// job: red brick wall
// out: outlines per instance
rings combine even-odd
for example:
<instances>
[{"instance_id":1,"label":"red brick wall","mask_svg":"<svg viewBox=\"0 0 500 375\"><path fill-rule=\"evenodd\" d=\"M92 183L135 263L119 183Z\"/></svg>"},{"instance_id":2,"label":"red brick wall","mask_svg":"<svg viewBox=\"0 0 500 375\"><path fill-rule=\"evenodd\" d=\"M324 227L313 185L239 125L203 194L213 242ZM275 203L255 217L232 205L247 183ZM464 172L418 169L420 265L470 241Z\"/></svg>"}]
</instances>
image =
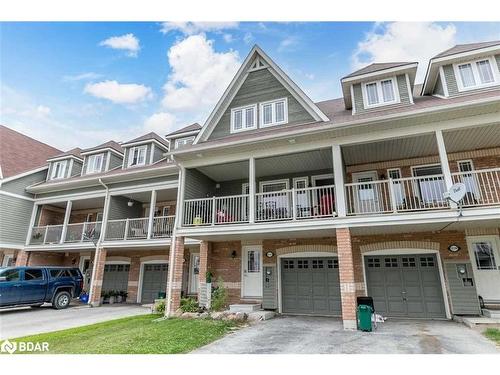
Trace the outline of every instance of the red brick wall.
<instances>
[{"instance_id":1,"label":"red brick wall","mask_svg":"<svg viewBox=\"0 0 500 375\"><path fill-rule=\"evenodd\" d=\"M64 223L64 219L65 213L64 209L48 206L43 206L41 210L39 221L39 226L52 225L58 225Z\"/></svg>"}]
</instances>

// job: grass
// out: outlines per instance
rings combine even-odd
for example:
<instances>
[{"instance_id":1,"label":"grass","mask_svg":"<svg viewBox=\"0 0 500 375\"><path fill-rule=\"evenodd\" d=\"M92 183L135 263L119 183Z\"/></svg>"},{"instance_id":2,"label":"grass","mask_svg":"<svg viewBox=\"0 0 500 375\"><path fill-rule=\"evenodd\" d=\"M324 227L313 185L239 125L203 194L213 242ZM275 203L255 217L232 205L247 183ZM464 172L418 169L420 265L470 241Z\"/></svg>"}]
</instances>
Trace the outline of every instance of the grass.
<instances>
[{"instance_id":1,"label":"grass","mask_svg":"<svg viewBox=\"0 0 500 375\"><path fill-rule=\"evenodd\" d=\"M166 354L185 353L207 344L225 335L236 323L225 321L218 321L206 319L181 319L175 318L163 320L156 320L161 316L149 314L114 320L81 327L54 332L23 337L11 341L49 342L49 354Z\"/></svg>"},{"instance_id":2,"label":"grass","mask_svg":"<svg viewBox=\"0 0 500 375\"><path fill-rule=\"evenodd\" d=\"M494 328L488 328L484 333L485 336L496 343L496 344L500 346L500 329Z\"/></svg>"}]
</instances>

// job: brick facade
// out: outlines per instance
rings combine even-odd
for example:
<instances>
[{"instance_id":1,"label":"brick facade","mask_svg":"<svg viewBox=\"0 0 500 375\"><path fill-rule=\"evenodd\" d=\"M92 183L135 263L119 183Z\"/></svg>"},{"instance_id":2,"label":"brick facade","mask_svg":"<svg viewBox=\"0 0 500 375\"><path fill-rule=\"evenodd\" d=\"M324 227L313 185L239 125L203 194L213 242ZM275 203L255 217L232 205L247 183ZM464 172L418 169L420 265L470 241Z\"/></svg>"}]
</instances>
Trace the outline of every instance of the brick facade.
<instances>
[{"instance_id":1,"label":"brick facade","mask_svg":"<svg viewBox=\"0 0 500 375\"><path fill-rule=\"evenodd\" d=\"M356 320L356 293L355 276L351 234L349 228L340 228L336 230L337 250L339 265L339 274L341 295L342 317L345 330L346 329L356 329L357 325Z\"/></svg>"},{"instance_id":2,"label":"brick facade","mask_svg":"<svg viewBox=\"0 0 500 375\"><path fill-rule=\"evenodd\" d=\"M94 267L91 284L90 303L93 306L99 306L100 304L101 293L103 281L104 274L104 270L106 259L107 253L106 249L102 248L97 249L94 258Z\"/></svg>"},{"instance_id":3,"label":"brick facade","mask_svg":"<svg viewBox=\"0 0 500 375\"><path fill-rule=\"evenodd\" d=\"M29 252L22 250L18 252L16 261L15 265L18 267L27 266L29 262L30 254Z\"/></svg>"},{"instance_id":4,"label":"brick facade","mask_svg":"<svg viewBox=\"0 0 500 375\"><path fill-rule=\"evenodd\" d=\"M184 270L184 265L185 261L184 256L185 250L184 237L175 237L173 263L169 268L169 272L173 272L172 283L170 288L171 292L170 299L170 312L175 312L180 306L180 301L182 293L182 286Z\"/></svg>"}]
</instances>

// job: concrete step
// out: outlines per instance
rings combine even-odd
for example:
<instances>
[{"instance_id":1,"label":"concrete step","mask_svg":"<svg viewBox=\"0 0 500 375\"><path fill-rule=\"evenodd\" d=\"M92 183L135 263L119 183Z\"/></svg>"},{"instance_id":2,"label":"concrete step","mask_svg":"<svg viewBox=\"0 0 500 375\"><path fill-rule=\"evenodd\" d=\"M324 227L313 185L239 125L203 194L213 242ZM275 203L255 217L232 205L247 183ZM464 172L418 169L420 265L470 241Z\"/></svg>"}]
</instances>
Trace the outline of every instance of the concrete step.
<instances>
[{"instance_id":1,"label":"concrete step","mask_svg":"<svg viewBox=\"0 0 500 375\"><path fill-rule=\"evenodd\" d=\"M261 304L234 304L229 306L229 311L232 312L239 312L250 313L252 312L261 310Z\"/></svg>"},{"instance_id":2,"label":"concrete step","mask_svg":"<svg viewBox=\"0 0 500 375\"><path fill-rule=\"evenodd\" d=\"M272 311L266 311L263 310L259 311L255 311L248 314L248 320L251 321L259 321L268 320L274 318L276 315L276 313Z\"/></svg>"},{"instance_id":3,"label":"concrete step","mask_svg":"<svg viewBox=\"0 0 500 375\"><path fill-rule=\"evenodd\" d=\"M500 310L486 309L482 309L482 315L489 318L500 319Z\"/></svg>"},{"instance_id":4,"label":"concrete step","mask_svg":"<svg viewBox=\"0 0 500 375\"><path fill-rule=\"evenodd\" d=\"M489 326L494 327L500 326L500 319L496 318L489 318L484 316L480 317L470 316L454 316L454 320L463 324L471 328L473 328L479 326L485 327Z\"/></svg>"}]
</instances>

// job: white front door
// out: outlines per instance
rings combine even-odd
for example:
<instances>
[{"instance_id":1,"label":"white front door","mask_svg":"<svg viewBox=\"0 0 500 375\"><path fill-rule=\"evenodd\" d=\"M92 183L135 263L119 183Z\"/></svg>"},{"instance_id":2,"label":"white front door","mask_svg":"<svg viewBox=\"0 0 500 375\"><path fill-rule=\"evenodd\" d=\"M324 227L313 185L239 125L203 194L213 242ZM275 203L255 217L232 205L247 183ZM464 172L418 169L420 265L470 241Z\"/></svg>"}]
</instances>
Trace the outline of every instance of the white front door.
<instances>
[{"instance_id":1,"label":"white front door","mask_svg":"<svg viewBox=\"0 0 500 375\"><path fill-rule=\"evenodd\" d=\"M478 295L482 297L484 301L500 301L500 240L498 236L483 236L479 237L468 237L468 243L469 253L473 267L474 276Z\"/></svg>"},{"instance_id":2,"label":"white front door","mask_svg":"<svg viewBox=\"0 0 500 375\"><path fill-rule=\"evenodd\" d=\"M261 298L263 289L262 272L262 246L243 246L242 263L242 297L255 298Z\"/></svg>"},{"instance_id":3,"label":"white front door","mask_svg":"<svg viewBox=\"0 0 500 375\"><path fill-rule=\"evenodd\" d=\"M189 294L194 294L198 293L199 287L199 275L200 259L200 255L196 253L192 253L190 256L190 261L189 284Z\"/></svg>"},{"instance_id":4,"label":"white front door","mask_svg":"<svg viewBox=\"0 0 500 375\"><path fill-rule=\"evenodd\" d=\"M376 181L378 176L376 171L353 173L352 178L354 183L361 183L354 186L355 213L359 213L376 212L380 211L379 200L379 185L371 183L372 181Z\"/></svg>"}]
</instances>

